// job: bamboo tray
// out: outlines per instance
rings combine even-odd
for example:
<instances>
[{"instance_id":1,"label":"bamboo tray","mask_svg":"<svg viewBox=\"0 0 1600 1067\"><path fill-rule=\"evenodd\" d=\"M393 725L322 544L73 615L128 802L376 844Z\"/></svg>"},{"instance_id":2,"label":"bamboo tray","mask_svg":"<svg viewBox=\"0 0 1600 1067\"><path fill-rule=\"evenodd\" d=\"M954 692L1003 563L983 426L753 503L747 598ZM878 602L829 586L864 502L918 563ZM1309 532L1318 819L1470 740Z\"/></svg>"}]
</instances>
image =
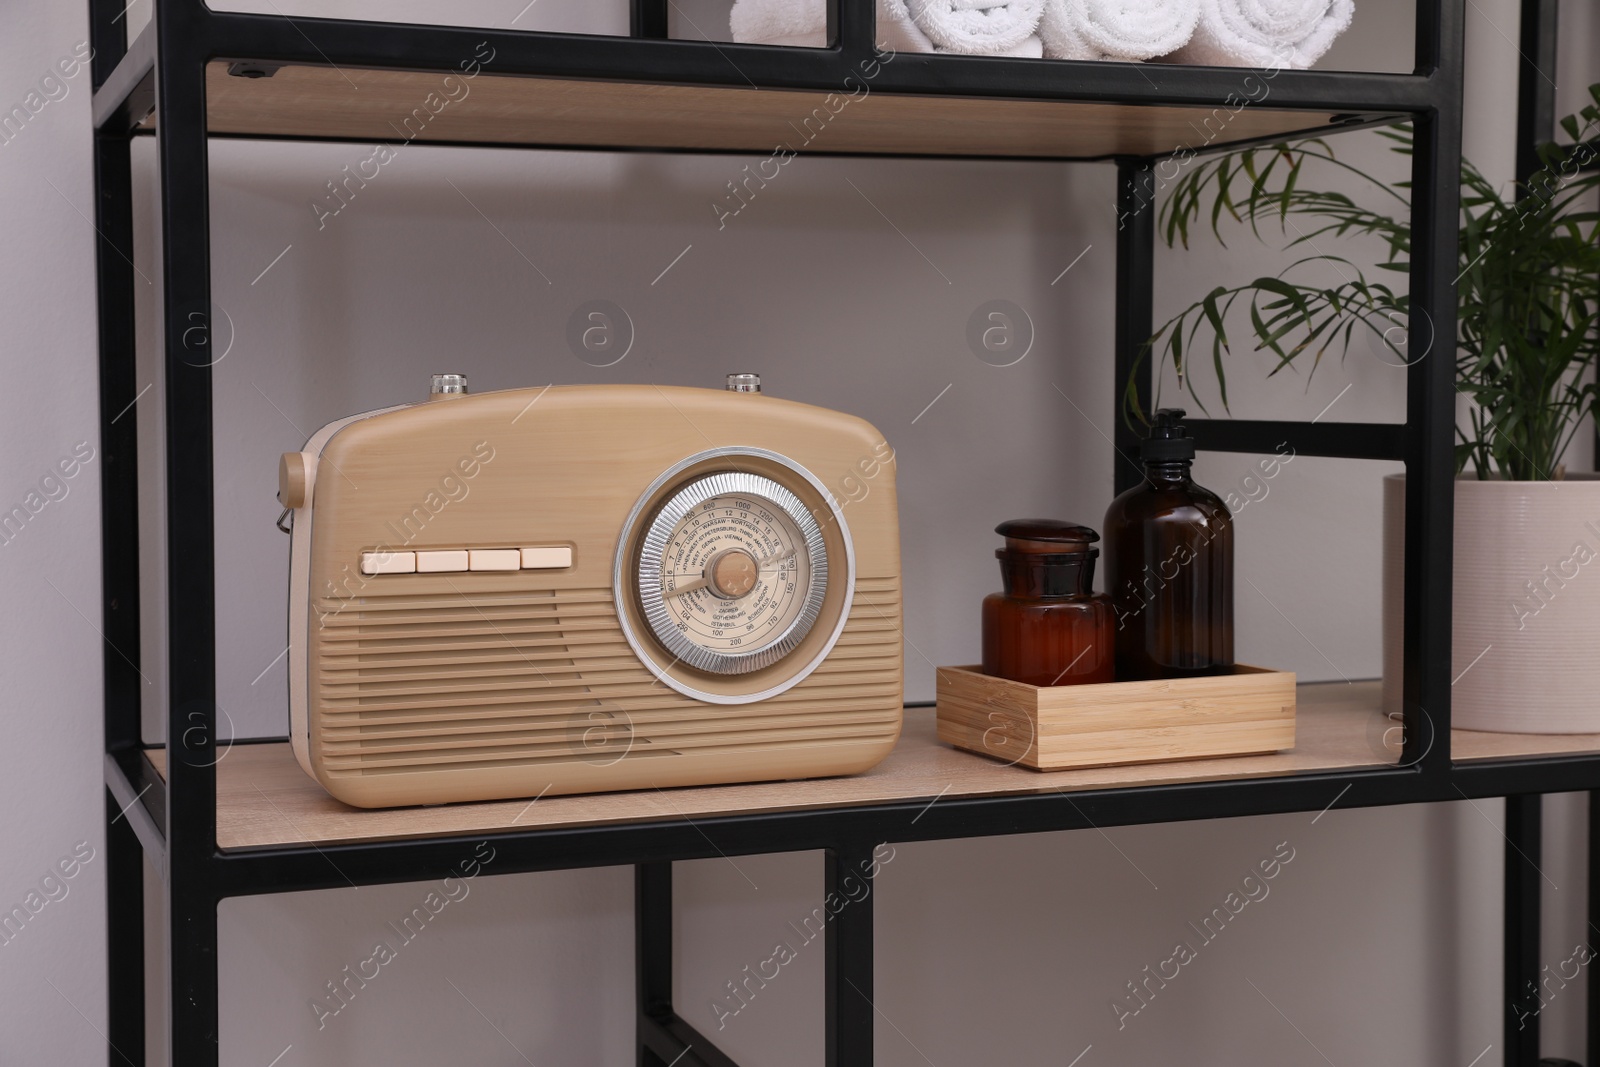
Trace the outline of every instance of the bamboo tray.
<instances>
[{"instance_id":1,"label":"bamboo tray","mask_svg":"<svg viewBox=\"0 0 1600 1067\"><path fill-rule=\"evenodd\" d=\"M1237 664L1232 675L1200 678L1040 687L984 675L978 666L937 668L937 726L939 739L957 748L1040 771L1271 753L1295 747L1295 674Z\"/></svg>"}]
</instances>

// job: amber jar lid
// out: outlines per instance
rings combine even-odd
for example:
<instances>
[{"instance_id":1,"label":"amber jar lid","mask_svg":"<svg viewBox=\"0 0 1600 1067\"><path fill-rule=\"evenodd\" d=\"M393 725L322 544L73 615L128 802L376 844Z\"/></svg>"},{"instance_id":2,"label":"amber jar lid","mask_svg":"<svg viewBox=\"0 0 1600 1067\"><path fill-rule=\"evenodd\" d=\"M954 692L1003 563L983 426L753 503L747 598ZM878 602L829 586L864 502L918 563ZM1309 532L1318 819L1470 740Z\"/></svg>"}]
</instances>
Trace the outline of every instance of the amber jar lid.
<instances>
[{"instance_id":1,"label":"amber jar lid","mask_svg":"<svg viewBox=\"0 0 1600 1067\"><path fill-rule=\"evenodd\" d=\"M1098 532L1086 526L1052 519L1019 519L1002 523L994 529L1005 538L1005 547L995 550L1008 595L1027 599L1081 596L1091 593L1095 560L1099 553L1091 544L1099 540Z\"/></svg>"},{"instance_id":2,"label":"amber jar lid","mask_svg":"<svg viewBox=\"0 0 1600 1067\"><path fill-rule=\"evenodd\" d=\"M1079 553L1089 550L1089 546L1100 539L1096 531L1086 526L1053 519L1018 519L1001 522L994 531L1006 538L1005 552L1026 554L1055 555Z\"/></svg>"}]
</instances>

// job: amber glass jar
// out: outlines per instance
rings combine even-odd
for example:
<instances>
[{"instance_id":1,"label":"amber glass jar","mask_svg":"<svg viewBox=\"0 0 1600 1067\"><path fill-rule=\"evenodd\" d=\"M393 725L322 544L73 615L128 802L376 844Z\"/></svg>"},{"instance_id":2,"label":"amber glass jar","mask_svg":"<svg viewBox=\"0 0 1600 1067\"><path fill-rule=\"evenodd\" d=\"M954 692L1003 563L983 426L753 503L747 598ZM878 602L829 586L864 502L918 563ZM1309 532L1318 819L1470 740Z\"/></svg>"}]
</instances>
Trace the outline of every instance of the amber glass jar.
<instances>
[{"instance_id":1,"label":"amber glass jar","mask_svg":"<svg viewBox=\"0 0 1600 1067\"><path fill-rule=\"evenodd\" d=\"M1219 496L1194 483L1190 474L1196 446L1181 421L1185 413L1176 409L1158 410L1151 435L1140 447L1145 476L1141 484L1116 498L1105 515L1106 587L1116 611L1116 673L1119 681L1230 674L1233 664L1233 527L1230 513Z\"/></svg>"},{"instance_id":2,"label":"amber glass jar","mask_svg":"<svg viewBox=\"0 0 1600 1067\"><path fill-rule=\"evenodd\" d=\"M1092 592L1098 534L1090 528L1054 520L1012 520L995 527L1007 543L995 553L1000 562L1005 591L987 596L983 603L983 671L987 674L1039 686L1050 686L1112 681L1114 668L1114 619L1110 599Z\"/></svg>"}]
</instances>

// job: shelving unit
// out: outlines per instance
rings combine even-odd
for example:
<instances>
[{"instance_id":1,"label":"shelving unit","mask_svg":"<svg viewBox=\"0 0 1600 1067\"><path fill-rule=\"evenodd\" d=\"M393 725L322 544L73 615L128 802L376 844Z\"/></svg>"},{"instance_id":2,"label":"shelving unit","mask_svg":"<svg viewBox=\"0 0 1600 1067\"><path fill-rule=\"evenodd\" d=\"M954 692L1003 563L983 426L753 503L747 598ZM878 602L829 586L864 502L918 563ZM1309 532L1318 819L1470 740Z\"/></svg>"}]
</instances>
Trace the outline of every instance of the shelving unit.
<instances>
[{"instance_id":1,"label":"shelving unit","mask_svg":"<svg viewBox=\"0 0 1600 1067\"><path fill-rule=\"evenodd\" d=\"M777 851L823 850L828 891L838 891L876 844L1532 793L1510 809L1513 846L1537 858L1537 793L1600 788L1600 740L1471 734L1449 729L1454 290L1464 0L1418 0L1415 74L1140 66L911 54L875 61L872 0L829 0L833 49L776 48L666 39L668 0L634 0L631 37L606 37L212 12L199 0L156 0L152 25L128 42L121 0L89 0L94 60L102 433L105 709L111 1046L144 1063L144 904L140 868L148 860L164 877L172 1063L200 1067L217 1064L217 904L225 897L438 878L458 859L463 834L492 841L499 873L635 864L639 1064L721 1067L731 1062L672 1010L671 863L681 860ZM1302 686L1300 746L1285 755L1042 774L1002 766L938 745L928 709L910 709L904 738L886 764L858 778L370 812L339 806L297 769L284 744L239 744L225 763L216 735L213 418L209 361L185 345L211 308L207 148L210 137L374 141L483 44L494 51L469 96L415 138L428 143L767 154L828 97L876 61L870 97L804 148L813 153L1113 161L1119 172L1115 405L1151 323L1155 165L1171 155L1406 120L1415 124L1412 315L1435 326L1440 352L1409 367L1405 425L1198 421L1202 448L1265 453L1287 439L1300 454L1404 460L1407 469L1405 741L1386 749L1375 684ZM161 179L168 587L140 588L134 419L117 419L135 399L130 138L154 135ZM826 1060L833 1067L872 1062L873 904L870 896L841 911L826 930ZM167 597L170 696L165 748L147 747L140 736L139 597ZM1508 865L1507 991L1536 975L1537 880ZM1536 1063L1537 1050L1507 1011L1507 1063ZM1116 419L1118 449L1132 455L1132 432ZM1129 462L1114 472L1119 491L1139 476Z\"/></svg>"}]
</instances>

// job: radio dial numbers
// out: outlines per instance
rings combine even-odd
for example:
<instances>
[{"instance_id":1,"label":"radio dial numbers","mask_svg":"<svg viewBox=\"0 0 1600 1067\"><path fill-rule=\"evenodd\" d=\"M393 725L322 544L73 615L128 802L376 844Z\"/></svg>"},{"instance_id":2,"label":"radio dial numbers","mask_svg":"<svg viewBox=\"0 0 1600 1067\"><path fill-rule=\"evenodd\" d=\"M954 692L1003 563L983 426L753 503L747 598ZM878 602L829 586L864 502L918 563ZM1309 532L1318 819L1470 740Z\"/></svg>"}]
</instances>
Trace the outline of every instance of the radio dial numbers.
<instances>
[{"instance_id":1,"label":"radio dial numbers","mask_svg":"<svg viewBox=\"0 0 1600 1067\"><path fill-rule=\"evenodd\" d=\"M794 521L774 502L749 494L716 496L693 509L672 533L663 552L662 595L675 627L698 647L719 652L746 651L762 647L784 631L798 617L806 599L809 575L804 565L805 543Z\"/></svg>"}]
</instances>

